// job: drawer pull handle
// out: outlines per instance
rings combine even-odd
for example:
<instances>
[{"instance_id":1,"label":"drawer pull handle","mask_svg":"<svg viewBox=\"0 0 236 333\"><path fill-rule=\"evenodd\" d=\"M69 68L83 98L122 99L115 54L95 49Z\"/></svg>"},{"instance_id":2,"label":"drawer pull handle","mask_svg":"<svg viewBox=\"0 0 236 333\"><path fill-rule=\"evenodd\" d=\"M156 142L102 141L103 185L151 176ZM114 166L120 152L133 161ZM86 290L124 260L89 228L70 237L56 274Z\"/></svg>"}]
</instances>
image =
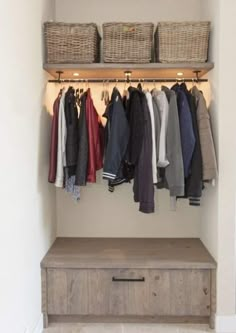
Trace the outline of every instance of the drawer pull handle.
<instances>
[{"instance_id":1,"label":"drawer pull handle","mask_svg":"<svg viewBox=\"0 0 236 333\"><path fill-rule=\"evenodd\" d=\"M140 278L122 278L112 277L112 281L115 282L144 282L145 280L145 278L144 277Z\"/></svg>"}]
</instances>

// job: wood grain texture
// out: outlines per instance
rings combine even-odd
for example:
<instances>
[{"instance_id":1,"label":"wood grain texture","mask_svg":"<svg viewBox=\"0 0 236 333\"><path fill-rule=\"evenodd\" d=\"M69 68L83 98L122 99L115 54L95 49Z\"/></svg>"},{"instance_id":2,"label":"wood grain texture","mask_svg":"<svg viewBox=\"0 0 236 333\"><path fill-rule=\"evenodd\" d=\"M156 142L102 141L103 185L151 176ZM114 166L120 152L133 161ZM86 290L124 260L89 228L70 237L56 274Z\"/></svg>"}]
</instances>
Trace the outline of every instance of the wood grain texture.
<instances>
[{"instance_id":1,"label":"wood grain texture","mask_svg":"<svg viewBox=\"0 0 236 333\"><path fill-rule=\"evenodd\" d=\"M197 268L202 269L213 269L217 266L215 262L199 239L161 239L121 238L57 238L53 245L41 263L41 268L115 268L134 268L144 269L148 268L179 269L193 269Z\"/></svg>"},{"instance_id":2,"label":"wood grain texture","mask_svg":"<svg viewBox=\"0 0 236 333\"><path fill-rule=\"evenodd\" d=\"M130 316L135 315L145 316L149 315L168 316L210 316L210 270L158 270L100 269L79 269L75 270L71 269L48 269L48 313L60 315L93 315L98 316L105 315ZM113 281L113 277L124 279L142 279L145 281L121 281L117 282Z\"/></svg>"},{"instance_id":3,"label":"wood grain texture","mask_svg":"<svg viewBox=\"0 0 236 333\"><path fill-rule=\"evenodd\" d=\"M154 314L165 316L210 316L210 271L208 270L150 270L151 278L151 308Z\"/></svg>"},{"instance_id":4,"label":"wood grain texture","mask_svg":"<svg viewBox=\"0 0 236 333\"><path fill-rule=\"evenodd\" d=\"M104 270L104 274L109 275L110 284L109 301L109 315L141 315L141 316L150 314L149 289L150 280L149 279L149 274L148 270L136 270L122 269L120 270L112 270L109 272L108 270ZM140 279L144 278L144 282L131 281L127 281L115 282L111 280L113 276L119 279Z\"/></svg>"},{"instance_id":5,"label":"wood grain texture","mask_svg":"<svg viewBox=\"0 0 236 333\"><path fill-rule=\"evenodd\" d=\"M216 270L211 270L211 304L210 321L210 328L213 329L215 328L215 323L216 305Z\"/></svg>"},{"instance_id":6,"label":"wood grain texture","mask_svg":"<svg viewBox=\"0 0 236 333\"><path fill-rule=\"evenodd\" d=\"M109 313L109 301L110 293L109 295L111 280L110 282L109 274L104 274L104 270L94 269L96 270L88 270L88 295L89 309L87 314L101 315L105 315Z\"/></svg>"},{"instance_id":7,"label":"wood grain texture","mask_svg":"<svg viewBox=\"0 0 236 333\"><path fill-rule=\"evenodd\" d=\"M68 283L67 272L64 270L47 269L47 285L48 291L47 295L48 301L48 314L68 314L68 298L67 281Z\"/></svg>"},{"instance_id":8,"label":"wood grain texture","mask_svg":"<svg viewBox=\"0 0 236 333\"><path fill-rule=\"evenodd\" d=\"M137 64L122 64L104 63L82 64L44 64L44 69L57 79L58 75L56 71L60 70L64 72L61 78L68 79L75 78L72 73L79 72L79 79L103 78L124 79L124 71L132 71L132 75L131 79L150 78L176 78L178 72L183 72L183 78L191 78L195 77L194 70L200 70L199 77L201 77L214 67L214 64L209 62L210 63L179 63L171 64L159 63Z\"/></svg>"},{"instance_id":9,"label":"wood grain texture","mask_svg":"<svg viewBox=\"0 0 236 333\"><path fill-rule=\"evenodd\" d=\"M76 314L85 315L146 315L150 313L149 304L149 274L147 270L138 271L123 269L125 270L102 270L96 269L92 270L72 269L48 269L48 314L62 314L74 315ZM137 278L145 276L146 282L116 282L112 281L113 276L125 278Z\"/></svg>"},{"instance_id":10,"label":"wood grain texture","mask_svg":"<svg viewBox=\"0 0 236 333\"><path fill-rule=\"evenodd\" d=\"M88 277L88 270L74 270L70 269L72 270L66 270L67 286L67 313L70 314L76 314L87 315L89 312L89 301L90 301L88 293L88 282L89 284Z\"/></svg>"},{"instance_id":11,"label":"wood grain texture","mask_svg":"<svg viewBox=\"0 0 236 333\"><path fill-rule=\"evenodd\" d=\"M47 273L46 269L41 269L41 309L42 313L47 313Z\"/></svg>"}]
</instances>

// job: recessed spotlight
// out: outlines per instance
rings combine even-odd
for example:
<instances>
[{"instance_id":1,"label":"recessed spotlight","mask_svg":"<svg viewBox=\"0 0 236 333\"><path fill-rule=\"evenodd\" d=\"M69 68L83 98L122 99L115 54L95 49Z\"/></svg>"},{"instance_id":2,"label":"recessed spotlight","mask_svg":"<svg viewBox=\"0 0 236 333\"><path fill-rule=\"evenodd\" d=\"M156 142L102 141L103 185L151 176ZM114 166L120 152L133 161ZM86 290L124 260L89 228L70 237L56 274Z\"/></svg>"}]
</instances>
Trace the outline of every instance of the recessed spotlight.
<instances>
[{"instance_id":1,"label":"recessed spotlight","mask_svg":"<svg viewBox=\"0 0 236 333\"><path fill-rule=\"evenodd\" d=\"M73 73L74 76L79 76L79 73Z\"/></svg>"},{"instance_id":2,"label":"recessed spotlight","mask_svg":"<svg viewBox=\"0 0 236 333\"><path fill-rule=\"evenodd\" d=\"M177 76L183 76L183 72L179 72L178 71Z\"/></svg>"}]
</instances>

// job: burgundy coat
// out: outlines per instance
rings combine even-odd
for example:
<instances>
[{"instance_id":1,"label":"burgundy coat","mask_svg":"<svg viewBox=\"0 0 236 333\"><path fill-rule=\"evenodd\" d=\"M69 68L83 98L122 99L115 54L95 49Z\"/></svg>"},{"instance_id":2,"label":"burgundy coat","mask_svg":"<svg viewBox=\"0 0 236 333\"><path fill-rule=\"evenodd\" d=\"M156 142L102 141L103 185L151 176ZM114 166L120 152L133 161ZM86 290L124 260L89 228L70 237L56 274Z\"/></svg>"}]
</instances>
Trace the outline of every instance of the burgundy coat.
<instances>
[{"instance_id":1,"label":"burgundy coat","mask_svg":"<svg viewBox=\"0 0 236 333\"><path fill-rule=\"evenodd\" d=\"M55 101L53 105L53 115L51 129L51 134L50 153L50 162L49 169L48 180L50 183L54 183L56 178L57 166L57 158L58 138L58 120L59 110L60 98L60 94Z\"/></svg>"},{"instance_id":2,"label":"burgundy coat","mask_svg":"<svg viewBox=\"0 0 236 333\"><path fill-rule=\"evenodd\" d=\"M92 183L96 182L96 171L103 167L103 161L102 150L99 132L99 118L92 99L90 90L89 88L87 92L86 105L86 118L88 133L88 158L87 177L87 181Z\"/></svg>"}]
</instances>

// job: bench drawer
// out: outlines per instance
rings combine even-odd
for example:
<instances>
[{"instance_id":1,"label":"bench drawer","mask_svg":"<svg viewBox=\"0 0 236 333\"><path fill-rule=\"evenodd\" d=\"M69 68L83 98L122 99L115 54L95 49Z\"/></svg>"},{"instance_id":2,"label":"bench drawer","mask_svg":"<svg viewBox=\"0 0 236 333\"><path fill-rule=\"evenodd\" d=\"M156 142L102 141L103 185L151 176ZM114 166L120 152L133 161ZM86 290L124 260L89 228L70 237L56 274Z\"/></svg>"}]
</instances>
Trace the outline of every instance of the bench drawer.
<instances>
[{"instance_id":1,"label":"bench drawer","mask_svg":"<svg viewBox=\"0 0 236 333\"><path fill-rule=\"evenodd\" d=\"M165 316L210 316L210 270L175 270L139 269L135 270L127 269L47 269L47 294L48 314L57 315L92 315L99 316L104 315L127 316L131 315L146 316L150 315Z\"/></svg>"}]
</instances>

